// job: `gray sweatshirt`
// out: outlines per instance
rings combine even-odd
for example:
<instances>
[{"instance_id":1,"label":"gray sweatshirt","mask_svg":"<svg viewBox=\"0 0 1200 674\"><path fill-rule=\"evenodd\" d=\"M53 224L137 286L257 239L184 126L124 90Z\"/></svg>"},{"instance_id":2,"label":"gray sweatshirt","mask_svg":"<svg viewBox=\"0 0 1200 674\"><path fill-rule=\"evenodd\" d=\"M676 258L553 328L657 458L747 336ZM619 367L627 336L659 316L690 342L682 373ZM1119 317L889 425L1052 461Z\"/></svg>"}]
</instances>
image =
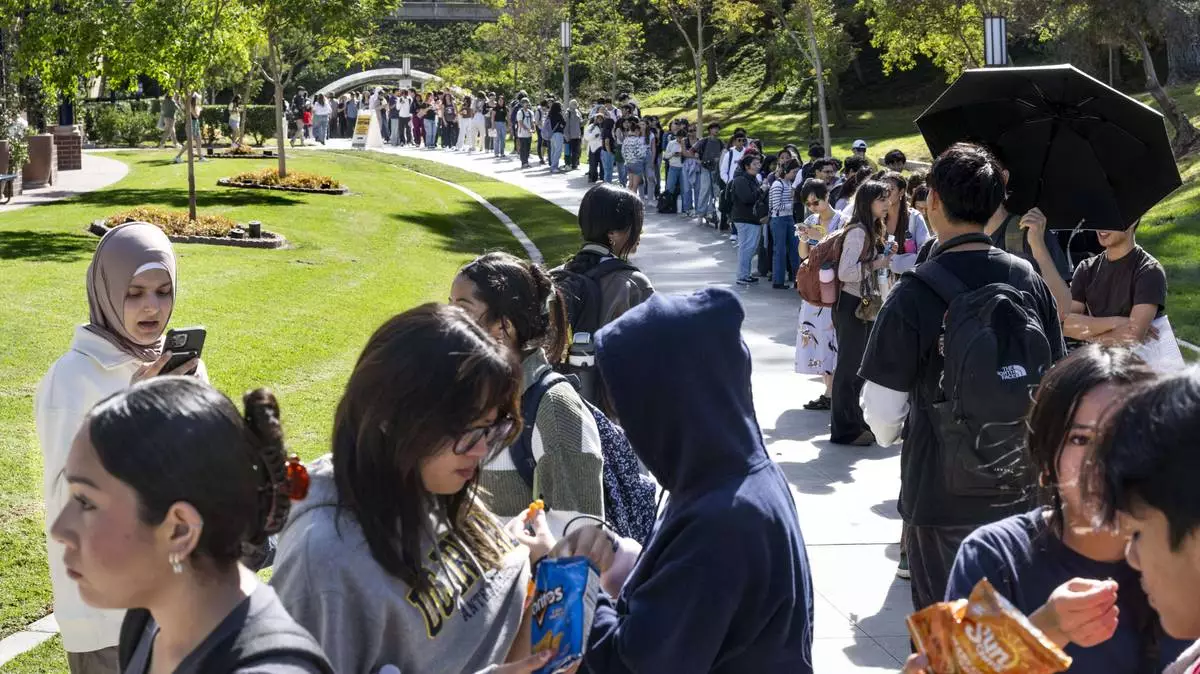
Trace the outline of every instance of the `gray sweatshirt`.
<instances>
[{"instance_id":1,"label":"gray sweatshirt","mask_svg":"<svg viewBox=\"0 0 1200 674\"><path fill-rule=\"evenodd\" d=\"M529 575L528 550L514 543L498 524L496 544L509 550L500 569L484 570L467 549L441 531L436 545L427 541L424 571L435 578L433 590L420 593L387 572L372 558L363 533L353 516L343 511L335 529L336 489L329 455L315 462L310 468L311 486L307 498L294 507L280 536L272 584L289 613L316 638L339 674L376 674L384 665L393 664L404 674L457 674L479 672L504 661L520 627Z\"/></svg>"}]
</instances>

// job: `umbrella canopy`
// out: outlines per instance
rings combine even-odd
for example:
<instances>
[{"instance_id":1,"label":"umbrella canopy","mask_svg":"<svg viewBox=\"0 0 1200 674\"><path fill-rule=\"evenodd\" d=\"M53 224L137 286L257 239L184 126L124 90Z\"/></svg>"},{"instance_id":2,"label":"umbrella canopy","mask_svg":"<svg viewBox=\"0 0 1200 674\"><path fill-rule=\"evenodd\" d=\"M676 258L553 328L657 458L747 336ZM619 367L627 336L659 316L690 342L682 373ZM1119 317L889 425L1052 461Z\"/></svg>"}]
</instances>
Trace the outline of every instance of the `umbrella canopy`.
<instances>
[{"instance_id":1,"label":"umbrella canopy","mask_svg":"<svg viewBox=\"0 0 1200 674\"><path fill-rule=\"evenodd\" d=\"M1008 211L1020 214L1036 206L1044 212L1052 229L1124 230L1181 183L1161 114L1069 65L976 69L966 71L915 121L934 157L959 140L980 142L994 148L1010 173Z\"/></svg>"}]
</instances>

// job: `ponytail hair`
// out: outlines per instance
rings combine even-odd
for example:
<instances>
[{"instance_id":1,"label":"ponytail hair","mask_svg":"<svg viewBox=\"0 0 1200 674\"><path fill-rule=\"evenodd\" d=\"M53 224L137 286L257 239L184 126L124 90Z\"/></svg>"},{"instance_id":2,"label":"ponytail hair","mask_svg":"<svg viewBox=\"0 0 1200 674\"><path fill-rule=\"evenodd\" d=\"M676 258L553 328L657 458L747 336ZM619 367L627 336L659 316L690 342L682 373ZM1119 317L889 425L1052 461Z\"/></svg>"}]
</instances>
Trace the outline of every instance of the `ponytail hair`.
<instances>
[{"instance_id":1,"label":"ponytail hair","mask_svg":"<svg viewBox=\"0 0 1200 674\"><path fill-rule=\"evenodd\" d=\"M141 522L154 527L162 523L173 504L185 502L194 507L204 521L200 537L190 557L192 562L202 561L221 571L241 560L248 546L258 545L283 525L289 508L288 497L299 493L289 485L288 474L302 472L297 459L285 462L278 404L269 391L262 389L246 394L244 416L226 396L194 377L162 376L137 383L97 404L82 425L104 469L136 492Z\"/></svg>"},{"instance_id":2,"label":"ponytail hair","mask_svg":"<svg viewBox=\"0 0 1200 674\"><path fill-rule=\"evenodd\" d=\"M509 330L522 356L540 347L552 364L560 363L565 356L569 328L565 298L547 271L540 265L503 252L494 252L483 255L464 267L458 275L474 283L476 298L487 308L482 320L487 324L500 323Z\"/></svg>"}]
</instances>

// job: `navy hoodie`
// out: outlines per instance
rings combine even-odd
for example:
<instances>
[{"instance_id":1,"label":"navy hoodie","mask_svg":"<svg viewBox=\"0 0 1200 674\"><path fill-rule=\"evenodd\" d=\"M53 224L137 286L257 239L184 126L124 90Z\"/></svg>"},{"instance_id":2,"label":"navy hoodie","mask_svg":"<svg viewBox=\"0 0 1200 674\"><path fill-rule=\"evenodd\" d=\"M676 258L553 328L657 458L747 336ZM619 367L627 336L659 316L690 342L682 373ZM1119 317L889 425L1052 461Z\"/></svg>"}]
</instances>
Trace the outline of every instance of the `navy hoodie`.
<instances>
[{"instance_id":1,"label":"navy hoodie","mask_svg":"<svg viewBox=\"0 0 1200 674\"><path fill-rule=\"evenodd\" d=\"M671 496L617 602L600 597L584 667L593 674L687 672L745 673L766 672L811 673L813 604L810 572L792 495L782 470L767 456L753 407L750 354L740 336L744 313L736 297L726 290L708 289L687 297L655 295L597 333L597 361L622 424L637 454Z\"/></svg>"}]
</instances>

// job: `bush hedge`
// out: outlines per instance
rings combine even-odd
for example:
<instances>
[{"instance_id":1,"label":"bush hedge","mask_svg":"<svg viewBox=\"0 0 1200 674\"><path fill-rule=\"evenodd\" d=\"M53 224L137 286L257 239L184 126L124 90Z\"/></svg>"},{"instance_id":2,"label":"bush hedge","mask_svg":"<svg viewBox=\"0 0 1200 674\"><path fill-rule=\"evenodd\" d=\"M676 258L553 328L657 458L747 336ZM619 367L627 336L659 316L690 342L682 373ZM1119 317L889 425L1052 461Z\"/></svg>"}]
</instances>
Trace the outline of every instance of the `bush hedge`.
<instances>
[{"instance_id":1,"label":"bush hedge","mask_svg":"<svg viewBox=\"0 0 1200 674\"><path fill-rule=\"evenodd\" d=\"M116 103L84 103L79 116L89 138L101 145L110 146L123 144L133 147L144 141L154 141L158 139L159 100L123 101ZM244 110L246 141L253 139L255 145L261 145L275 136L274 105L247 105ZM201 113L201 141L205 144L212 145L229 140L228 105L216 104L203 107ZM176 114L176 139L181 142L185 137L184 114Z\"/></svg>"},{"instance_id":2,"label":"bush hedge","mask_svg":"<svg viewBox=\"0 0 1200 674\"><path fill-rule=\"evenodd\" d=\"M285 178L280 179L277 167L240 173L229 178L230 182L264 186L324 190L334 190L341 189L342 185L332 177L309 173L289 171Z\"/></svg>"},{"instance_id":3,"label":"bush hedge","mask_svg":"<svg viewBox=\"0 0 1200 674\"><path fill-rule=\"evenodd\" d=\"M219 215L200 215L197 221L189 220L187 211L173 211L156 207L141 207L115 214L106 218L104 223L110 227L129 222L146 222L162 228L168 235L183 236L201 236L224 237L228 235L231 229L237 225L235 221L227 217Z\"/></svg>"}]
</instances>

